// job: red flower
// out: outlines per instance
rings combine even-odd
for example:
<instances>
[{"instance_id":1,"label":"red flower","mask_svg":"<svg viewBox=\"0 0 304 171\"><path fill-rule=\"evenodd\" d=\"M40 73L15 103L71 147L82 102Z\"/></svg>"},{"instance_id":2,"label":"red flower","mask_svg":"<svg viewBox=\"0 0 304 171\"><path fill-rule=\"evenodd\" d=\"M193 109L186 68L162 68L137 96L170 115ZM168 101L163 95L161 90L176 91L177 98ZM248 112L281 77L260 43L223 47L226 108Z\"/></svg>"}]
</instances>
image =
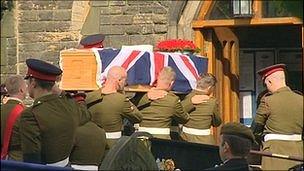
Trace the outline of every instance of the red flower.
<instances>
[{"instance_id":1,"label":"red flower","mask_svg":"<svg viewBox=\"0 0 304 171\"><path fill-rule=\"evenodd\" d=\"M197 52L199 50L193 42L188 40L174 39L170 40L167 40L159 42L156 46L156 50L161 51L167 52L186 51Z\"/></svg>"}]
</instances>

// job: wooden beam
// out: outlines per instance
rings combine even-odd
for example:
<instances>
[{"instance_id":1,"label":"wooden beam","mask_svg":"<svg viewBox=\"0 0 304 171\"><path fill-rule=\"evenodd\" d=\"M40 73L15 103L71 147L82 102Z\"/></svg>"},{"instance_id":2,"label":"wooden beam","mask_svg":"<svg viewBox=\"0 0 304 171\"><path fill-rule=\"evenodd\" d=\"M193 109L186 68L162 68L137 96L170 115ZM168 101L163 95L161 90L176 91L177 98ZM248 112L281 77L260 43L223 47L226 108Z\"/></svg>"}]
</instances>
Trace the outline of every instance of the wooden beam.
<instances>
[{"instance_id":1,"label":"wooden beam","mask_svg":"<svg viewBox=\"0 0 304 171\"><path fill-rule=\"evenodd\" d=\"M201 8L198 16L198 20L205 20L208 16L214 5L215 1L213 0L206 0L208 1L204 1Z\"/></svg>"},{"instance_id":2,"label":"wooden beam","mask_svg":"<svg viewBox=\"0 0 304 171\"><path fill-rule=\"evenodd\" d=\"M194 37L195 35L194 41L195 45L199 48L201 49L200 55L202 55L203 57L204 51L204 47L203 49L204 45L204 38L202 33L200 29L195 29L194 32Z\"/></svg>"},{"instance_id":3,"label":"wooden beam","mask_svg":"<svg viewBox=\"0 0 304 171\"><path fill-rule=\"evenodd\" d=\"M228 26L232 27L241 26L249 26L268 25L290 25L303 24L302 20L296 17L282 17L280 18L262 18L242 19L238 19L218 20L197 20L192 22L192 27L195 29L199 28L214 27L218 27L222 26L226 27Z\"/></svg>"},{"instance_id":4,"label":"wooden beam","mask_svg":"<svg viewBox=\"0 0 304 171\"><path fill-rule=\"evenodd\" d=\"M254 13L253 17L256 18L262 18L262 5L263 1L259 0L254 0L253 3L253 15Z\"/></svg>"}]
</instances>

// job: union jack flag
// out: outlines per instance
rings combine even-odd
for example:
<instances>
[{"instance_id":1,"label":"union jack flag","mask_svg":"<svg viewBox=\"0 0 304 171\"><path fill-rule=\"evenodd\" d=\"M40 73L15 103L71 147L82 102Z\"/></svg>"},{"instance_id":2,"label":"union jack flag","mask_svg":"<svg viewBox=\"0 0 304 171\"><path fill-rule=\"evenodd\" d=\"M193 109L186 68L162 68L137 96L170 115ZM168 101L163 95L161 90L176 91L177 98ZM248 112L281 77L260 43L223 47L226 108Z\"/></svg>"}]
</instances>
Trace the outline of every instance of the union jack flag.
<instances>
[{"instance_id":1,"label":"union jack flag","mask_svg":"<svg viewBox=\"0 0 304 171\"><path fill-rule=\"evenodd\" d=\"M196 86L196 81L199 75L203 73L207 72L207 59L193 55L184 55L180 53L173 53L159 52L145 51L125 49L100 49L94 48L93 51L96 57L98 65L98 71L97 81L99 86L101 86L105 79L109 69L113 66L120 66L124 67L127 71L128 75L127 80L128 85L134 85L138 84L147 85L154 85L155 82L159 73L163 67L168 66L172 67L176 73L176 80L173 86L173 91L180 92L184 92L186 93L197 87Z\"/></svg>"}]
</instances>

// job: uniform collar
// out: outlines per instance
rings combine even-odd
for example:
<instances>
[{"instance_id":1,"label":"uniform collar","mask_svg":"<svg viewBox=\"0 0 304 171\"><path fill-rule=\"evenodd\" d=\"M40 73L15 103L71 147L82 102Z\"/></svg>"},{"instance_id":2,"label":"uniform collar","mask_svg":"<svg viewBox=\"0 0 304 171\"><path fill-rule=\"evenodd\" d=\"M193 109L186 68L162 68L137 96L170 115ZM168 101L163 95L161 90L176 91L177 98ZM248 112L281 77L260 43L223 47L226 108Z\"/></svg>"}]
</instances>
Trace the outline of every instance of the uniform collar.
<instances>
[{"instance_id":1,"label":"uniform collar","mask_svg":"<svg viewBox=\"0 0 304 171\"><path fill-rule=\"evenodd\" d=\"M36 99L35 100L33 104L33 106L34 106L43 102L48 101L52 99L58 98L58 95L50 93L48 93L44 95L39 97Z\"/></svg>"},{"instance_id":2,"label":"uniform collar","mask_svg":"<svg viewBox=\"0 0 304 171\"><path fill-rule=\"evenodd\" d=\"M21 99L14 97L7 97L7 101L12 100L17 101L23 104L23 101Z\"/></svg>"},{"instance_id":3,"label":"uniform collar","mask_svg":"<svg viewBox=\"0 0 304 171\"><path fill-rule=\"evenodd\" d=\"M285 91L291 91L291 89L287 86L286 86L279 88L279 89L272 93L273 94Z\"/></svg>"},{"instance_id":4,"label":"uniform collar","mask_svg":"<svg viewBox=\"0 0 304 171\"><path fill-rule=\"evenodd\" d=\"M196 89L194 89L193 92L197 95L207 95L204 91Z\"/></svg>"}]
</instances>

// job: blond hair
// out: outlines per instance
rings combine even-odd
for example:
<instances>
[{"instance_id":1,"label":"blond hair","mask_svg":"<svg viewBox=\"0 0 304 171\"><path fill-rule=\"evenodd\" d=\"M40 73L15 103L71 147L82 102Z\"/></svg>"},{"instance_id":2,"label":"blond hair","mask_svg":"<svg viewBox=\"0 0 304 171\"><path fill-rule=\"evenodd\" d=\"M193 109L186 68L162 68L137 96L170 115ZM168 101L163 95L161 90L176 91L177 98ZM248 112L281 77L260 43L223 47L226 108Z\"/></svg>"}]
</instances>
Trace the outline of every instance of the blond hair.
<instances>
[{"instance_id":1,"label":"blond hair","mask_svg":"<svg viewBox=\"0 0 304 171\"><path fill-rule=\"evenodd\" d=\"M158 79L159 80L163 82L170 83L175 80L176 76L176 74L174 70L172 69L174 68L172 68L168 66L169 67L164 67L159 74Z\"/></svg>"}]
</instances>

